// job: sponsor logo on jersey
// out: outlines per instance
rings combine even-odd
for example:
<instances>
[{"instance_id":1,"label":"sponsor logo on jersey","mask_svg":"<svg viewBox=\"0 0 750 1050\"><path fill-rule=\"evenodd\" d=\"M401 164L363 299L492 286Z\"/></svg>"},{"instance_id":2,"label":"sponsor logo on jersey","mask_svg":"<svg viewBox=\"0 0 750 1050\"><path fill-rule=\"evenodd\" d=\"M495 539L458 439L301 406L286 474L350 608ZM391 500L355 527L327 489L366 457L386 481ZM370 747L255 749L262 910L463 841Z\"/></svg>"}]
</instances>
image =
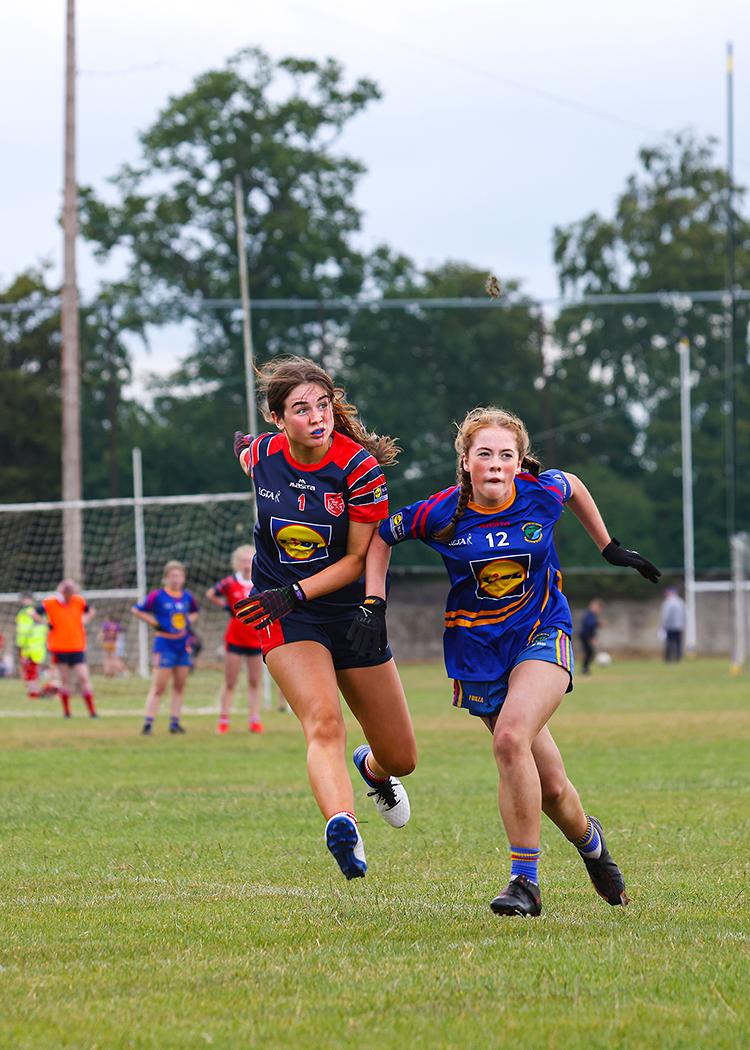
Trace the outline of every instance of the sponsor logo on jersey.
<instances>
[{"instance_id":1,"label":"sponsor logo on jersey","mask_svg":"<svg viewBox=\"0 0 750 1050\"><path fill-rule=\"evenodd\" d=\"M317 488L313 485L308 483L302 478L300 478L295 481L289 483L289 487L295 489L315 492Z\"/></svg>"},{"instance_id":2,"label":"sponsor logo on jersey","mask_svg":"<svg viewBox=\"0 0 750 1050\"><path fill-rule=\"evenodd\" d=\"M384 484L375 488L373 492L373 498L375 503L380 502L388 499L387 486Z\"/></svg>"},{"instance_id":3,"label":"sponsor logo on jersey","mask_svg":"<svg viewBox=\"0 0 750 1050\"><path fill-rule=\"evenodd\" d=\"M542 527L540 524L533 522L527 522L522 527L522 532L526 540L533 543L539 542L541 540L543 533Z\"/></svg>"},{"instance_id":4,"label":"sponsor logo on jersey","mask_svg":"<svg viewBox=\"0 0 750 1050\"><path fill-rule=\"evenodd\" d=\"M171 620L171 625L173 629L179 631L184 630L187 625L187 620L183 612L173 613Z\"/></svg>"},{"instance_id":5,"label":"sponsor logo on jersey","mask_svg":"<svg viewBox=\"0 0 750 1050\"><path fill-rule=\"evenodd\" d=\"M471 535L468 535L464 537L459 537L449 541L448 546L451 547L455 547L467 545L472 545L472 539Z\"/></svg>"},{"instance_id":6,"label":"sponsor logo on jersey","mask_svg":"<svg viewBox=\"0 0 750 1050\"><path fill-rule=\"evenodd\" d=\"M512 558L470 562L477 583L476 596L480 598L503 601L516 598L526 593L531 558L529 554L522 554Z\"/></svg>"},{"instance_id":7,"label":"sponsor logo on jersey","mask_svg":"<svg viewBox=\"0 0 750 1050\"><path fill-rule=\"evenodd\" d=\"M280 497L280 491L274 493L272 490L267 489L263 488L258 488L258 497L271 500L279 503Z\"/></svg>"},{"instance_id":8,"label":"sponsor logo on jersey","mask_svg":"<svg viewBox=\"0 0 750 1050\"><path fill-rule=\"evenodd\" d=\"M346 510L343 495L336 493L325 493L324 501L326 510L332 515L338 517Z\"/></svg>"},{"instance_id":9,"label":"sponsor logo on jersey","mask_svg":"<svg viewBox=\"0 0 750 1050\"><path fill-rule=\"evenodd\" d=\"M401 539L404 535L403 517L401 513L397 513L390 518L390 530L393 536L397 539Z\"/></svg>"},{"instance_id":10,"label":"sponsor logo on jersey","mask_svg":"<svg viewBox=\"0 0 750 1050\"><path fill-rule=\"evenodd\" d=\"M271 530L282 563L292 564L323 559L327 557L332 534L332 527L328 525L309 524L286 519L272 517L270 522Z\"/></svg>"}]
</instances>

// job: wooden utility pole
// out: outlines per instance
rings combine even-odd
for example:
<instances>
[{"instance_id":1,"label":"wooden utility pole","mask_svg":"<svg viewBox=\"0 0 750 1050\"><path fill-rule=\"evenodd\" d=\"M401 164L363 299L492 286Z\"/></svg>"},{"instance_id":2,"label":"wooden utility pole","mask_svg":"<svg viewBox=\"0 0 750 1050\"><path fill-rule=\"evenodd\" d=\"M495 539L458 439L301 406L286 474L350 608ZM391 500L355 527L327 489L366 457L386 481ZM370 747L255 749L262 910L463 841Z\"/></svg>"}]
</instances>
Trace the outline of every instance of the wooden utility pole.
<instances>
[{"instance_id":1,"label":"wooden utility pole","mask_svg":"<svg viewBox=\"0 0 750 1050\"><path fill-rule=\"evenodd\" d=\"M75 47L75 0L67 0L65 138L63 221L64 239L64 257L62 299L62 349L61 360L62 382L62 494L64 502L82 499L80 388L80 346L79 313L75 252L78 222L77 210L78 196L76 173L76 70ZM83 584L83 543L82 512L81 508L70 508L63 511L63 575Z\"/></svg>"}]
</instances>

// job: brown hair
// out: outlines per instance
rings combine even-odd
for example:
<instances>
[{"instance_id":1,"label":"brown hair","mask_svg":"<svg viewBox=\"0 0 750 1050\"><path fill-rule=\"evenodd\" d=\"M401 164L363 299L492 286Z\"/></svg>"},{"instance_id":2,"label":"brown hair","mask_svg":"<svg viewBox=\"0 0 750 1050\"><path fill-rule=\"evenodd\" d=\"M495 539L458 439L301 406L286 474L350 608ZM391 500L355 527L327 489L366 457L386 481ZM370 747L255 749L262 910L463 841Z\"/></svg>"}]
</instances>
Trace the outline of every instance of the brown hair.
<instances>
[{"instance_id":1,"label":"brown hair","mask_svg":"<svg viewBox=\"0 0 750 1050\"><path fill-rule=\"evenodd\" d=\"M259 391L265 396L267 404L263 409L263 415L268 422L272 422L271 413L283 416L286 399L294 388L302 384L314 383L323 388L330 399L334 418L334 430L349 437L361 445L382 465L395 463L397 454L401 450L392 439L367 432L357 417L357 408L345 401L345 391L335 386L329 375L311 359L290 355L270 361L256 371Z\"/></svg>"},{"instance_id":2,"label":"brown hair","mask_svg":"<svg viewBox=\"0 0 750 1050\"><path fill-rule=\"evenodd\" d=\"M460 489L457 507L449 523L434 534L434 538L442 542L448 542L453 536L458 522L465 512L472 494L470 473L463 468L463 458L470 450L476 435L480 430L490 426L509 430L515 434L522 470L537 477L541 468L540 462L530 455L531 444L526 426L519 417L501 408L491 406L487 408L477 407L468 413L461 424L457 424L458 432L454 443L457 453L457 483Z\"/></svg>"}]
</instances>

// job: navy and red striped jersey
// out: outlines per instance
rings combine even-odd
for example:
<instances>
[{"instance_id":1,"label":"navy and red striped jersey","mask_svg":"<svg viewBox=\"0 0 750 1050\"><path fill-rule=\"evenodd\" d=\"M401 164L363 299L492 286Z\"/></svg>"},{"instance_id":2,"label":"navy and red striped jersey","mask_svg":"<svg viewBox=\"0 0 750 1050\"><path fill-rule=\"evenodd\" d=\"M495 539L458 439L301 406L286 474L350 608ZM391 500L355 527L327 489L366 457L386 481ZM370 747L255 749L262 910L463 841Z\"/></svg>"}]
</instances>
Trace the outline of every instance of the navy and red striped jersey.
<instances>
[{"instance_id":1,"label":"navy and red striped jersey","mask_svg":"<svg viewBox=\"0 0 750 1050\"><path fill-rule=\"evenodd\" d=\"M543 628L557 628L571 635L572 627L569 605L561 589L562 576L553 540L554 528L570 495L570 485L560 470L543 472L538 479L526 474L516 475L513 494L501 508L485 509L471 502L457 524L453 538L446 543L435 540L433 535L449 523L458 503L459 487L447 489L395 513L380 528L380 536L391 546L408 539L419 539L442 555L451 583L446 606L444 648L447 675L463 681L497 681L509 668L535 632Z\"/></svg>"},{"instance_id":2,"label":"navy and red striped jersey","mask_svg":"<svg viewBox=\"0 0 750 1050\"><path fill-rule=\"evenodd\" d=\"M247 625L238 620L233 611L234 605L241 600L248 597L253 587L252 583L246 580L237 573L224 578L213 586L215 593L221 596L226 600L230 614L230 619L224 637L225 643L260 650L261 644L258 632L255 628Z\"/></svg>"},{"instance_id":3,"label":"navy and red striped jersey","mask_svg":"<svg viewBox=\"0 0 750 1050\"><path fill-rule=\"evenodd\" d=\"M388 517L386 481L379 464L362 446L347 436L334 431L330 448L322 461L313 465L301 464L292 459L286 434L261 434L240 457L241 466L253 477L257 504L257 521L254 539L256 550L252 572L253 583L258 590L280 587L299 581L319 572L345 556L350 522L377 523ZM298 610L325 621L344 615L342 607L360 604L365 596L363 578L349 586L307 603Z\"/></svg>"}]
</instances>

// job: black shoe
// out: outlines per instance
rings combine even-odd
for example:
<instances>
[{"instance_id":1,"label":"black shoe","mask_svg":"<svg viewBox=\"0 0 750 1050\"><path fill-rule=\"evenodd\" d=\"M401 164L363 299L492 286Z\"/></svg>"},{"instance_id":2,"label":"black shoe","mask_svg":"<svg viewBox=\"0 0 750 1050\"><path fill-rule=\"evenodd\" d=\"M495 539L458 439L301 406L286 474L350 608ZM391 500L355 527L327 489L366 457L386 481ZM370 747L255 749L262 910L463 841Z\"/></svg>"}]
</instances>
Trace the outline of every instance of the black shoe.
<instances>
[{"instance_id":1,"label":"black shoe","mask_svg":"<svg viewBox=\"0 0 750 1050\"><path fill-rule=\"evenodd\" d=\"M185 734L186 730L178 723L174 723L176 724L171 724L169 728L169 732L173 734Z\"/></svg>"},{"instance_id":2,"label":"black shoe","mask_svg":"<svg viewBox=\"0 0 750 1050\"><path fill-rule=\"evenodd\" d=\"M526 915L537 916L542 912L541 894L538 885L533 882L525 875L516 875L511 878L509 883L503 892L490 903L490 908L494 913L502 915Z\"/></svg>"},{"instance_id":3,"label":"black shoe","mask_svg":"<svg viewBox=\"0 0 750 1050\"><path fill-rule=\"evenodd\" d=\"M595 859L588 858L582 854L581 855L592 883L598 894L612 906L626 906L629 902L625 889L625 885L623 875L611 856L606 846L601 825L597 818L589 816L588 818L597 830L601 843L601 852L599 857Z\"/></svg>"},{"instance_id":4,"label":"black shoe","mask_svg":"<svg viewBox=\"0 0 750 1050\"><path fill-rule=\"evenodd\" d=\"M152 729L152 724L144 724L141 731L141 735L151 735Z\"/></svg>"}]
</instances>

